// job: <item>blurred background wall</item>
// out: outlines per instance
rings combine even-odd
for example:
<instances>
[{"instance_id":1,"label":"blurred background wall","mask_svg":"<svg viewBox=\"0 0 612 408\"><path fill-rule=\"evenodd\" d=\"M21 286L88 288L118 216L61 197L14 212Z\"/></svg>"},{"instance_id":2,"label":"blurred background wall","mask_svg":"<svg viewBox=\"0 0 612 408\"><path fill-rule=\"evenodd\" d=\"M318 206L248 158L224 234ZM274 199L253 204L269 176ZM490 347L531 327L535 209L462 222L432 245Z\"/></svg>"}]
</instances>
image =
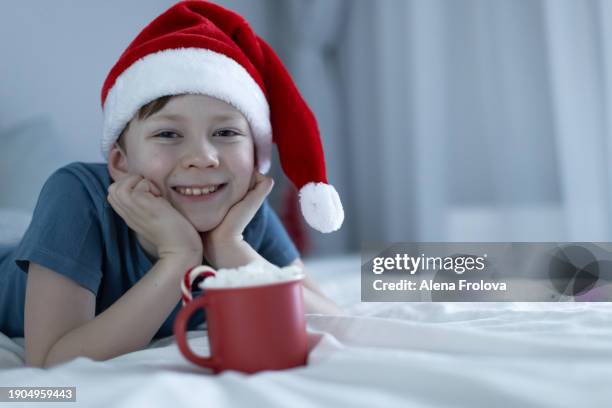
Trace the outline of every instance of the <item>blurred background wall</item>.
<instances>
[{"instance_id":1,"label":"blurred background wall","mask_svg":"<svg viewBox=\"0 0 612 408\"><path fill-rule=\"evenodd\" d=\"M318 119L327 160L328 177L343 199L347 219L341 231L326 236L303 226L307 241L304 256L327 255L358 251L362 241L612 241L610 214L612 199L611 179L612 81L612 2L605 0L239 0L216 2L245 16L255 30L277 50ZM54 169L72 161L100 162L99 141L102 122L99 94L105 75L129 42L149 21L175 2L166 0L118 1L38 1L4 3L0 19L0 207L32 210L43 182ZM276 161L271 172L278 180L270 201L281 214L287 210L290 187Z\"/></svg>"}]
</instances>

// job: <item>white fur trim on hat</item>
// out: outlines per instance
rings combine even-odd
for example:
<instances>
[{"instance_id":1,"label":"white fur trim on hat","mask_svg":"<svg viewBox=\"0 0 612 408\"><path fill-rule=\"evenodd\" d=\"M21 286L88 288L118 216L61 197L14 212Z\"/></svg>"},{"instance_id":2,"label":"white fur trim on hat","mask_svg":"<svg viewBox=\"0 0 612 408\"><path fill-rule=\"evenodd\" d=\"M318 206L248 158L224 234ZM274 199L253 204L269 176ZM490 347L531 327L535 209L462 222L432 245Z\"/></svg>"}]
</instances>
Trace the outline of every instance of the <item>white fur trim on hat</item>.
<instances>
[{"instance_id":1,"label":"white fur trim on hat","mask_svg":"<svg viewBox=\"0 0 612 408\"><path fill-rule=\"evenodd\" d=\"M319 231L325 233L336 231L341 227L344 219L344 211L338 194L334 187L328 184L310 182L303 186L299 192L301 210L304 217L310 226Z\"/></svg>"},{"instance_id":2,"label":"white fur trim on hat","mask_svg":"<svg viewBox=\"0 0 612 408\"><path fill-rule=\"evenodd\" d=\"M101 148L103 156L107 161L109 151L123 129L142 106L162 96L184 94L203 94L220 99L233 106L243 114L249 123L254 139L259 171L264 174L270 169L272 134L268 102L261 89L245 68L231 58L207 49L191 48L179 48L166 50L150 54L135 62L120 75L110 90L104 103L104 127Z\"/></svg>"}]
</instances>

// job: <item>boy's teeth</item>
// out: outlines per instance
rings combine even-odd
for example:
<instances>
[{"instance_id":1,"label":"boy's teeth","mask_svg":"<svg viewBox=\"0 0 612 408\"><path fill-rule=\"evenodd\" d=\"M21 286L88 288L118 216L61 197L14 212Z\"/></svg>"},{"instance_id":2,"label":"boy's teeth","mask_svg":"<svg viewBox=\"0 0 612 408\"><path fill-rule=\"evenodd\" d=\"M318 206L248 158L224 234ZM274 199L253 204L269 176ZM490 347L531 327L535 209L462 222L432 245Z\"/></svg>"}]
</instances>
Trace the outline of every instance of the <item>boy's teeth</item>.
<instances>
[{"instance_id":1,"label":"boy's teeth","mask_svg":"<svg viewBox=\"0 0 612 408\"><path fill-rule=\"evenodd\" d=\"M212 186L214 187L204 188L203 189L197 188L184 188L178 187L177 190L180 193L186 195L199 195L208 194L213 192L217 190L218 186Z\"/></svg>"}]
</instances>

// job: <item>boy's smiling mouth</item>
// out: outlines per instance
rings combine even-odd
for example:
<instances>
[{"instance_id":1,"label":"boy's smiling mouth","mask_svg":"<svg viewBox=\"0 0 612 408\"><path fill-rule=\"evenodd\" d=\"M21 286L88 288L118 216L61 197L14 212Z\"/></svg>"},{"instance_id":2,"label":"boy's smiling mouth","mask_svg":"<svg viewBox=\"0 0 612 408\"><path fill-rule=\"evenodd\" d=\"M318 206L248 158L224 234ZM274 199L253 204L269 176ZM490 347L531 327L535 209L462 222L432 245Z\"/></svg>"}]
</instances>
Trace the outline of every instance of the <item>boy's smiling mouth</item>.
<instances>
[{"instance_id":1,"label":"boy's smiling mouth","mask_svg":"<svg viewBox=\"0 0 612 408\"><path fill-rule=\"evenodd\" d=\"M223 183L219 184L198 185L182 186L173 186L172 189L176 194L178 196L189 201L198 200L198 201L211 199L212 197L217 196L219 191L223 190L227 183Z\"/></svg>"}]
</instances>

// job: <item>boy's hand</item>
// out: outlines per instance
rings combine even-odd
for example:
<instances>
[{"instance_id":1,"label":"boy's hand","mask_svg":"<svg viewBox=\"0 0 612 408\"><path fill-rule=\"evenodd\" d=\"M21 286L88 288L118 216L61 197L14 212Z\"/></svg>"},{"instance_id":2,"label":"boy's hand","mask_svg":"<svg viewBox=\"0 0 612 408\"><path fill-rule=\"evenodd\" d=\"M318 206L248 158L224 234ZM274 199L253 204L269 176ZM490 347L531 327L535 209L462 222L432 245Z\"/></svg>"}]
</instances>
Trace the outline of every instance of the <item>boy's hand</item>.
<instances>
[{"instance_id":1,"label":"boy's hand","mask_svg":"<svg viewBox=\"0 0 612 408\"><path fill-rule=\"evenodd\" d=\"M252 252L252 248L246 249L243 240L243 231L259 209L267 196L273 188L274 182L272 178L264 176L255 170L251 182L251 186L242 200L232 206L222 221L217 227L210 231L200 233L205 257L215 268L226 267L230 263L236 263L242 252Z\"/></svg>"},{"instance_id":2,"label":"boy's hand","mask_svg":"<svg viewBox=\"0 0 612 408\"><path fill-rule=\"evenodd\" d=\"M160 191L154 183L140 175L128 175L109 186L107 199L114 209L123 219L129 227L155 246L159 258L178 255L194 257L194 261L201 262L202 256L202 242L196 230L190 222L180 213L162 196Z\"/></svg>"}]
</instances>

